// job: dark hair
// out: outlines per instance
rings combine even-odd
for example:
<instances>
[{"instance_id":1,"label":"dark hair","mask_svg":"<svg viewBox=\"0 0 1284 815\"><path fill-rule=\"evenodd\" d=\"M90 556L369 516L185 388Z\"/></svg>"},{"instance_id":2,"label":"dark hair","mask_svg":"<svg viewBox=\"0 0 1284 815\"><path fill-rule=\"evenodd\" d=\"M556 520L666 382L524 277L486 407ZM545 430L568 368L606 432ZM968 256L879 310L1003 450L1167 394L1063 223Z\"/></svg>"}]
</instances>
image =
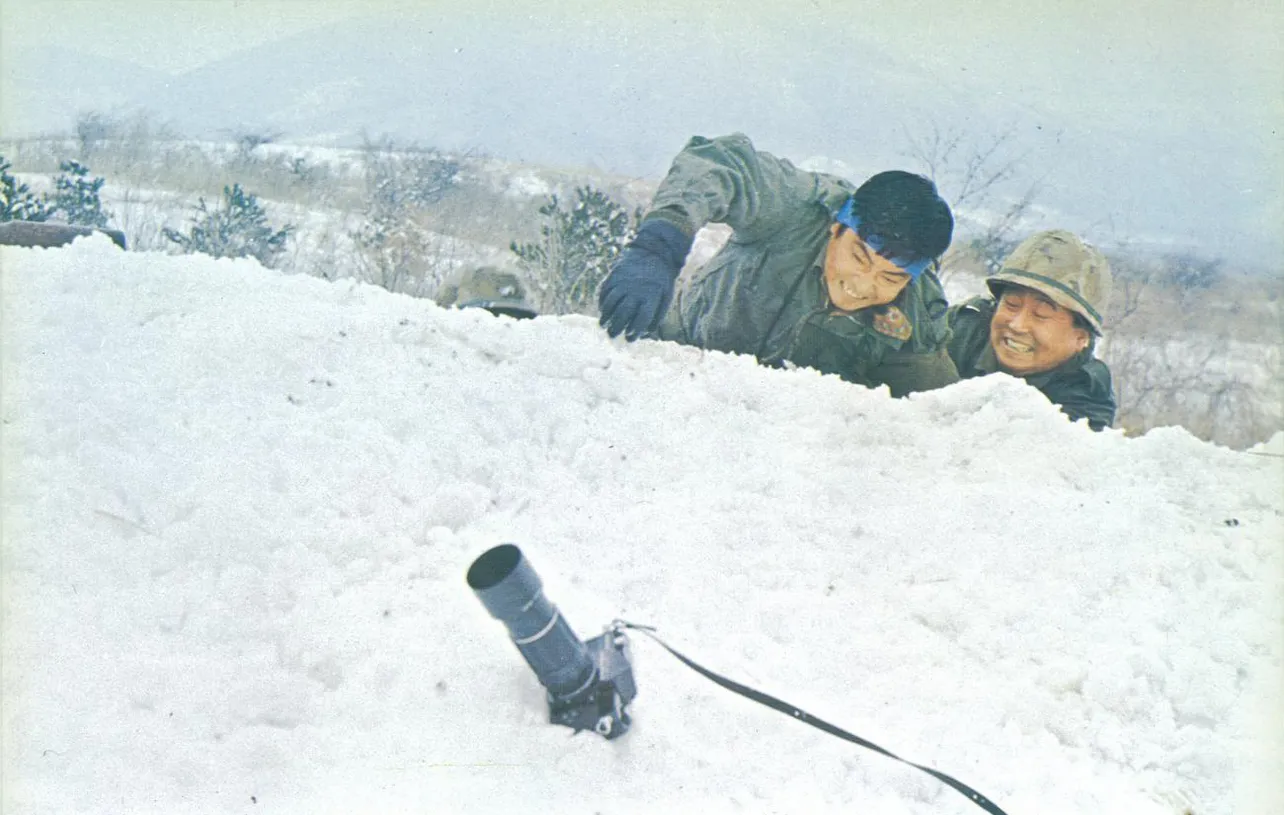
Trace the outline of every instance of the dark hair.
<instances>
[{"instance_id":1,"label":"dark hair","mask_svg":"<svg viewBox=\"0 0 1284 815\"><path fill-rule=\"evenodd\" d=\"M947 249L951 240L954 222L950 208L939 195L933 183L925 177L903 171L880 172L864 182L853 195L853 210L861 220L858 233L862 239L874 234L884 241L879 253L885 257L915 260L937 257Z\"/></svg>"}]
</instances>

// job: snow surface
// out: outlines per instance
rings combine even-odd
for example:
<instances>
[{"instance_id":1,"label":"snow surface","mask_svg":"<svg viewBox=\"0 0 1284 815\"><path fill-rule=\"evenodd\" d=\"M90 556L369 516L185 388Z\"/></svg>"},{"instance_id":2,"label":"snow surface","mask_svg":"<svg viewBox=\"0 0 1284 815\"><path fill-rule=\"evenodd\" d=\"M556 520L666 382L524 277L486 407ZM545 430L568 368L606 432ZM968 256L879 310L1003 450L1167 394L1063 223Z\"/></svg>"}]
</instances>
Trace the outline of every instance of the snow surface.
<instances>
[{"instance_id":1,"label":"snow surface","mask_svg":"<svg viewBox=\"0 0 1284 815\"><path fill-rule=\"evenodd\" d=\"M1225 450L1169 428L1134 439L1072 423L1020 381L999 375L900 400L809 371L767 371L748 359L654 342L613 343L586 317L515 320L452 310L364 285L268 272L252 262L119 251L98 235L57 250L3 248L3 812L9 813L776 812L980 813L970 802L925 774L802 725L714 686L640 635L632 638L639 693L632 732L613 742L548 724L542 691L499 625L465 586L471 559L501 541L518 542L571 624L587 639L616 617L656 625L669 643L705 664L973 786L1011 813L1280 813L1282 651L1284 647L1284 466L1278 456Z\"/></svg>"}]
</instances>

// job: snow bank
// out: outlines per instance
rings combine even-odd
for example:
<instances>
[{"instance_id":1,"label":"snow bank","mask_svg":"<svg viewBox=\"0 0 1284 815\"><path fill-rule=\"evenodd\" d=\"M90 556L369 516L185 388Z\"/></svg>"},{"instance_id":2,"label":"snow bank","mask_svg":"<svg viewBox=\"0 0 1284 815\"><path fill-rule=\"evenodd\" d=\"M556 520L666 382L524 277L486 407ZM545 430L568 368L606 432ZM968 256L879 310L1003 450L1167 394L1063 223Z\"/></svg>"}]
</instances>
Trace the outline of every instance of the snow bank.
<instances>
[{"instance_id":1,"label":"snow bank","mask_svg":"<svg viewBox=\"0 0 1284 815\"><path fill-rule=\"evenodd\" d=\"M614 743L549 725L536 680L463 582L470 560L499 541L519 542L574 627L587 638L615 617L658 626L663 637L695 659L976 787L1010 813L1280 812L1284 468L1278 458L1224 450L1169 428L1134 439L1073 424L1022 382L1000 375L901 400L807 371L766 371L747 359L659 343L614 343L583 317L515 322L354 285L267 272L252 262L121 252L98 236L59 250L3 249L4 652L3 809L7 812L659 812L980 812L934 779L727 694L640 637L633 641L638 684L634 730Z\"/></svg>"}]
</instances>

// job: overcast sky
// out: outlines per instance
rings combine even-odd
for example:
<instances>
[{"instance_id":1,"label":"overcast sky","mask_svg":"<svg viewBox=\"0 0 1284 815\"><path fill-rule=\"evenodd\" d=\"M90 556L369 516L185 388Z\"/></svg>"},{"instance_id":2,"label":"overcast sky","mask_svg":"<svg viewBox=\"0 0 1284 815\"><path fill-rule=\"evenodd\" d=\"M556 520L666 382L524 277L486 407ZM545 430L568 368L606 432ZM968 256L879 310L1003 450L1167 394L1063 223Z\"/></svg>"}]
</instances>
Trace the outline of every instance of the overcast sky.
<instances>
[{"instance_id":1,"label":"overcast sky","mask_svg":"<svg viewBox=\"0 0 1284 815\"><path fill-rule=\"evenodd\" d=\"M1284 13L1278 0L1193 0L1176 5L1170 0L979 0L962 7L952 0L901 0L895 3L864 0L812 0L811 5L822 8L832 5L847 25L857 19L863 29L885 32L889 41L901 41L925 63L976 74L979 79L1001 79L1063 92L1087 80L1115 78L1121 95L1130 89L1129 74L1141 68L1147 80L1166 77L1172 88L1207 91L1233 84L1232 95L1246 94L1268 99L1278 116L1284 71L1284 39L1279 35ZM187 0L0 0L0 44L66 43L75 36L76 48L178 73L237 50L350 17L395 13L407 9L440 9L445 15L480 5L468 0ZM539 23L556 24L559 18L595 16L607 21L621 13L644 13L657 19L657 31L682 16L684 3L656 0L640 11L635 3L618 0L552 0L535 8L516 0L505 5ZM755 4L778 4L781 0L702 3L738 17L750 15Z\"/></svg>"},{"instance_id":2,"label":"overcast sky","mask_svg":"<svg viewBox=\"0 0 1284 815\"><path fill-rule=\"evenodd\" d=\"M1242 210L1254 230L1278 233L1284 220L1284 199L1279 192L1284 171L1284 7L1280 0L1092 0L982 0L964 5L948 0L798 0L798 7L869 40L940 78L946 86L964 83L990 97L1051 112L1072 123L1065 137L1079 159L1085 134L1099 134L1107 144L1125 143L1155 158L1145 172L1191 191L1205 184L1221 189L1206 207ZM779 8L785 0L710 0L694 5L688 0L551 0L536 5L522 0L88 0L0 0L0 54L12 54L17 46L61 45L177 74L258 44L361 16L394 17L410 10L485 23L498 15L527 17L533 30L575 49L573 34L599 22L607 30L625 15L646 20L639 28L661 39L684 22L747 48L770 48L770 26L754 26L754 9ZM824 53L804 56L825 72Z\"/></svg>"},{"instance_id":3,"label":"overcast sky","mask_svg":"<svg viewBox=\"0 0 1284 815\"><path fill-rule=\"evenodd\" d=\"M809 0L812 7L832 11L838 25L853 26L904 52L911 60L947 79L969 81L1010 98L1035 100L1062 113L1146 118L1167 116L1245 128L1279 143L1284 113L1284 4L1277 0L1194 0L1178 4L1168 0L982 0L962 6L950 0ZM627 0L555 0L534 6L521 1L433 0L113 0L0 0L0 51L10 53L15 45L59 44L177 74L245 48L317 27L364 15L394 15L409 9L439 11L444 15L496 13L527 16L555 38L561 21L597 17L606 25L621 14L644 15L653 20L657 37L688 14L685 1L653 0L642 9ZM702 16L724 14L730 26L751 17L754 6L783 0L714 0L699 4Z\"/></svg>"}]
</instances>

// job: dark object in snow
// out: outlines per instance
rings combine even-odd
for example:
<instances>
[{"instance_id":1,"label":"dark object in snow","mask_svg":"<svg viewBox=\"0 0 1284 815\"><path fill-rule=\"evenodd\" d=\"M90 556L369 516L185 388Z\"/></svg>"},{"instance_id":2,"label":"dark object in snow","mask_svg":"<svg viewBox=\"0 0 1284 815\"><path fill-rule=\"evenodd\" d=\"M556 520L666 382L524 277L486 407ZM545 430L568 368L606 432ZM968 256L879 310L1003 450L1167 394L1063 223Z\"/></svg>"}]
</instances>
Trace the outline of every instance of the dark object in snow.
<instances>
[{"instance_id":1,"label":"dark object in snow","mask_svg":"<svg viewBox=\"0 0 1284 815\"><path fill-rule=\"evenodd\" d=\"M1235 518L1225 519L1224 524L1228 527L1236 527L1240 525L1240 521Z\"/></svg>"},{"instance_id":2,"label":"dark object in snow","mask_svg":"<svg viewBox=\"0 0 1284 815\"><path fill-rule=\"evenodd\" d=\"M506 316L518 319L529 319L537 316L537 312L528 307L505 302L480 300L462 303L457 306L461 308L482 308L497 316Z\"/></svg>"},{"instance_id":3,"label":"dark object in snow","mask_svg":"<svg viewBox=\"0 0 1284 815\"><path fill-rule=\"evenodd\" d=\"M541 582L516 545L503 543L478 556L467 572L467 583L492 616L504 623L515 644L547 692L551 723L566 725L577 732L590 729L610 740L627 733L631 720L625 708L637 694L627 647L627 639L617 626L585 643L580 641L556 607L544 595Z\"/></svg>"},{"instance_id":4,"label":"dark object in snow","mask_svg":"<svg viewBox=\"0 0 1284 815\"><path fill-rule=\"evenodd\" d=\"M8 245L26 247L52 248L68 245L76 238L98 233L106 234L121 249L126 249L126 239L124 233L117 229L97 228L46 222L22 221L9 221L0 224L0 245Z\"/></svg>"},{"instance_id":5,"label":"dark object in snow","mask_svg":"<svg viewBox=\"0 0 1284 815\"><path fill-rule=\"evenodd\" d=\"M537 317L537 311L527 302L525 289L517 275L512 272L492 266L483 266L468 271L452 282L444 284L438 292L435 301L442 306L454 306L458 308L483 308L496 315L502 315L520 319Z\"/></svg>"}]
</instances>

